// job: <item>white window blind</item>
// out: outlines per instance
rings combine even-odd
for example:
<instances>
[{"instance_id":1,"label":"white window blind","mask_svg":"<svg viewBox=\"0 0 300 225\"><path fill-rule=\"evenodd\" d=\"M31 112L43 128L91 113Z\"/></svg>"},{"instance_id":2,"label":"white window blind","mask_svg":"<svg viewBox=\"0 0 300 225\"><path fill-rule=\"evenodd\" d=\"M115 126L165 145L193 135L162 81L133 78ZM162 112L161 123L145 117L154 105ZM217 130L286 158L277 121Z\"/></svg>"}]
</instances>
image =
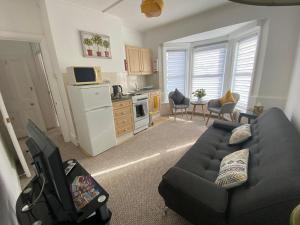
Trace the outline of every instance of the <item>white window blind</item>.
<instances>
[{"instance_id":1,"label":"white window blind","mask_svg":"<svg viewBox=\"0 0 300 225\"><path fill-rule=\"evenodd\" d=\"M166 92L167 96L171 91L173 91L177 88L181 93L185 94L185 84L187 76L186 71L186 50L168 50L166 53Z\"/></svg>"},{"instance_id":2,"label":"white window blind","mask_svg":"<svg viewBox=\"0 0 300 225\"><path fill-rule=\"evenodd\" d=\"M222 94L224 74L225 67L226 49L226 44L217 44L219 45L214 45L203 47L195 48L193 54L193 63L192 82L191 87L193 93L197 89L201 88L205 89L207 94L206 99L212 99L219 98Z\"/></svg>"},{"instance_id":3,"label":"white window blind","mask_svg":"<svg viewBox=\"0 0 300 225\"><path fill-rule=\"evenodd\" d=\"M233 79L232 88L233 92L240 93L240 99L237 105L237 108L243 111L247 110L252 81L253 74L255 62L256 53L258 40L258 34L253 35L241 40L237 42L235 58L235 64L233 74Z\"/></svg>"}]
</instances>

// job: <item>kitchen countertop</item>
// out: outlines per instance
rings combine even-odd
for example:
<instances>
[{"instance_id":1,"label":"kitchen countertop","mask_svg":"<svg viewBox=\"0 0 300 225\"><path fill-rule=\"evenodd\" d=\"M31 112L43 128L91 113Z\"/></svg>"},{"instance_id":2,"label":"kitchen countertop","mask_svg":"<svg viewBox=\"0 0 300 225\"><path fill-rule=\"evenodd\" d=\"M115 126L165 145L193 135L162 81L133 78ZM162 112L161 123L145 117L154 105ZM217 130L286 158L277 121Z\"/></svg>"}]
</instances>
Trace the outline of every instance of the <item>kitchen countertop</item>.
<instances>
[{"instance_id":1,"label":"kitchen countertop","mask_svg":"<svg viewBox=\"0 0 300 225\"><path fill-rule=\"evenodd\" d=\"M128 100L131 100L132 96L130 95L126 95L122 96L122 98L112 99L112 102L116 102Z\"/></svg>"},{"instance_id":2,"label":"kitchen countertop","mask_svg":"<svg viewBox=\"0 0 300 225\"><path fill-rule=\"evenodd\" d=\"M134 94L126 94L128 95L123 95L122 98L114 99L112 99L112 102L117 102L121 101L130 100ZM160 91L160 89L154 88L152 89L148 89L142 90L144 89L135 92L135 94L142 94L156 91Z\"/></svg>"}]
</instances>

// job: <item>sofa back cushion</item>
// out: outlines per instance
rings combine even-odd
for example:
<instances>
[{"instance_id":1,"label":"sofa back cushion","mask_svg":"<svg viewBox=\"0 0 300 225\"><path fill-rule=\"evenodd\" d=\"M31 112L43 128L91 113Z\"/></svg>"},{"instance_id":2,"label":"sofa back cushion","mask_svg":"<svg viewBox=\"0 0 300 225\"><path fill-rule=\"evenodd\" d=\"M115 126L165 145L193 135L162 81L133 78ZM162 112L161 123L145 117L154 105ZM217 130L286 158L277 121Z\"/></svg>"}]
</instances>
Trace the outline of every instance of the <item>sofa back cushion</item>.
<instances>
[{"instance_id":1,"label":"sofa back cushion","mask_svg":"<svg viewBox=\"0 0 300 225\"><path fill-rule=\"evenodd\" d=\"M282 204L288 205L289 202L300 201L300 137L297 131L280 109L274 108L269 110L252 123L252 139L244 144L243 148L250 148L249 165L248 182L241 186L232 190L230 210L230 217L234 219L243 215L245 216L263 208L272 210L272 208Z\"/></svg>"}]
</instances>

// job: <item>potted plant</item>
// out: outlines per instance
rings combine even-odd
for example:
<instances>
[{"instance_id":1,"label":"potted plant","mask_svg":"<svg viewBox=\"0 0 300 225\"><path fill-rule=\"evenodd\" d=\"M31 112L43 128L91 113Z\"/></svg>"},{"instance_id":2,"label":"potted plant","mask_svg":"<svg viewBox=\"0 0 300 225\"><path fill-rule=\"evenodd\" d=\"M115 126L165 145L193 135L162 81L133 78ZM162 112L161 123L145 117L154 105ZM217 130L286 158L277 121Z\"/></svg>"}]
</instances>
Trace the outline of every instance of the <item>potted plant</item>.
<instances>
[{"instance_id":1,"label":"potted plant","mask_svg":"<svg viewBox=\"0 0 300 225\"><path fill-rule=\"evenodd\" d=\"M93 43L97 46L98 50L97 52L97 56L101 57L102 55L100 48L104 45L103 44L102 37L99 35L94 35L92 38Z\"/></svg>"},{"instance_id":2,"label":"potted plant","mask_svg":"<svg viewBox=\"0 0 300 225\"><path fill-rule=\"evenodd\" d=\"M91 39L87 38L86 37L83 41L83 44L87 46L87 50L88 56L92 56L93 54L93 53L92 49L88 48L91 47L93 45L93 41Z\"/></svg>"},{"instance_id":3,"label":"potted plant","mask_svg":"<svg viewBox=\"0 0 300 225\"><path fill-rule=\"evenodd\" d=\"M111 57L109 55L109 51L107 51L110 45L109 41L105 40L103 42L103 46L104 46L106 50L105 53L105 57Z\"/></svg>"},{"instance_id":4,"label":"potted plant","mask_svg":"<svg viewBox=\"0 0 300 225\"><path fill-rule=\"evenodd\" d=\"M202 98L206 96L206 92L205 89L201 88L202 89L198 89L194 92L193 93L194 96L198 98L198 101L201 101Z\"/></svg>"}]
</instances>

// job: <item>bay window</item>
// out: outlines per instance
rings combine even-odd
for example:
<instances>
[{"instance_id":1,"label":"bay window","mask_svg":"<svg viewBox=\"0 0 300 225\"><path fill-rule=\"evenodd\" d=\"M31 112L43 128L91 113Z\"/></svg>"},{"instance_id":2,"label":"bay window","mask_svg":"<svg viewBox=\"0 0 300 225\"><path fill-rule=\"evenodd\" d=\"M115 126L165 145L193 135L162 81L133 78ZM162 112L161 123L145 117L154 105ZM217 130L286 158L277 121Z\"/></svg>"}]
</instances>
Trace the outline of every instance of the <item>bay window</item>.
<instances>
[{"instance_id":1,"label":"bay window","mask_svg":"<svg viewBox=\"0 0 300 225\"><path fill-rule=\"evenodd\" d=\"M250 98L256 59L259 36L259 31L256 29L229 42L228 41L220 43L199 46L191 44L188 47L175 49L165 48L164 53L165 61L164 65L165 99L167 99L168 93L177 89L190 98L197 99L191 94L195 91L202 88L206 90L206 95L205 99L209 100L219 98L229 89L240 94L240 99L237 105L237 109L244 111L248 109L249 99Z\"/></svg>"},{"instance_id":2,"label":"bay window","mask_svg":"<svg viewBox=\"0 0 300 225\"><path fill-rule=\"evenodd\" d=\"M206 99L213 99L218 98L222 95L223 85L225 67L226 49L225 44L219 44L217 45L211 45L211 46L195 48L193 52L193 63L191 84L191 88L192 92L196 91L196 90L201 88L205 89L207 94Z\"/></svg>"},{"instance_id":3,"label":"bay window","mask_svg":"<svg viewBox=\"0 0 300 225\"><path fill-rule=\"evenodd\" d=\"M187 69L187 51L185 50L167 50L166 53L166 63L165 84L165 93L167 94L172 91L174 91L176 87L180 92L185 93L186 93L186 89Z\"/></svg>"},{"instance_id":4,"label":"bay window","mask_svg":"<svg viewBox=\"0 0 300 225\"><path fill-rule=\"evenodd\" d=\"M249 36L238 41L236 45L235 61L234 65L233 74L232 91L240 94L240 99L236 107L239 109L244 111L247 110L250 94L253 76L254 67L255 63L257 47L258 39L258 33L253 35Z\"/></svg>"}]
</instances>

